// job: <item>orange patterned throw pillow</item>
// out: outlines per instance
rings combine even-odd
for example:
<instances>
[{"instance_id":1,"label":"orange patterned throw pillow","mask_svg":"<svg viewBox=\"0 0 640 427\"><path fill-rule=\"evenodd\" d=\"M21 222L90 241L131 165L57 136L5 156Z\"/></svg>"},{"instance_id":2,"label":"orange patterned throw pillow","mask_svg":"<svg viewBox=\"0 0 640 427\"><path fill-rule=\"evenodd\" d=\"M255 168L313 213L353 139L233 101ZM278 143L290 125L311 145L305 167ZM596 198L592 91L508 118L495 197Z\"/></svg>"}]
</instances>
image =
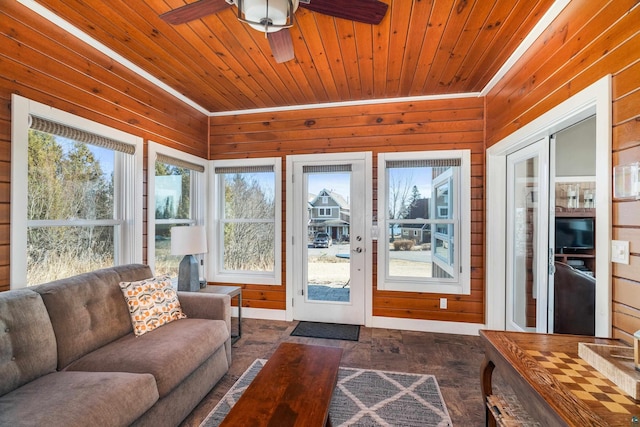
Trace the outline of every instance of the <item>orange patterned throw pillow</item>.
<instances>
[{"instance_id":1,"label":"orange patterned throw pillow","mask_svg":"<svg viewBox=\"0 0 640 427\"><path fill-rule=\"evenodd\" d=\"M173 287L169 276L161 276L134 282L121 282L120 287L128 306L135 336L140 336L174 320L182 319L188 317L183 313L178 299L176 290Z\"/></svg>"}]
</instances>

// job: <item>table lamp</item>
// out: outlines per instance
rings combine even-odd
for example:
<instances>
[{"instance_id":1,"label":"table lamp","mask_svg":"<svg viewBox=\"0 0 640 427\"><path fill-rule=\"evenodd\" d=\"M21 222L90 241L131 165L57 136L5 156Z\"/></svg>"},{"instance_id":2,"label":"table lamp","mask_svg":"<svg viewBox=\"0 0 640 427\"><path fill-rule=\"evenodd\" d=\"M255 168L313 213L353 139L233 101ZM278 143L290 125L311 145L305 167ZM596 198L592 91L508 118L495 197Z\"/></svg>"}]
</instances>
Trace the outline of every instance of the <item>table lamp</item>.
<instances>
[{"instance_id":1,"label":"table lamp","mask_svg":"<svg viewBox=\"0 0 640 427\"><path fill-rule=\"evenodd\" d=\"M179 265L178 286L178 291L198 291L200 287L198 263L193 254L207 253L206 235L205 226L178 226L171 228L171 255L185 255Z\"/></svg>"}]
</instances>

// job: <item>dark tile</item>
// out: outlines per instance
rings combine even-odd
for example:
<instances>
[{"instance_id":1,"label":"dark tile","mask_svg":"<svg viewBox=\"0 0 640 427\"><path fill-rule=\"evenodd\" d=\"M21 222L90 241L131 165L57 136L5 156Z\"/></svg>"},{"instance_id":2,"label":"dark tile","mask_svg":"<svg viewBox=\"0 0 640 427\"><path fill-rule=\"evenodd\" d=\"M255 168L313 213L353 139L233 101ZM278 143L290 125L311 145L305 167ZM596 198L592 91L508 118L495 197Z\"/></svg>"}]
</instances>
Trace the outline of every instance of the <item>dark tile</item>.
<instances>
[{"instance_id":1,"label":"dark tile","mask_svg":"<svg viewBox=\"0 0 640 427\"><path fill-rule=\"evenodd\" d=\"M343 348L342 366L390 371L409 372L435 375L454 425L458 426L483 426L485 413L481 395L479 372L483 354L479 337L361 327L359 342L297 337L289 336L298 323L249 319L243 319L243 337L232 347L233 362L228 374L220 381L183 423L182 427L197 427L229 389L255 359L267 359L281 342L297 342L316 345L335 346ZM502 383L498 377L494 386L499 389Z\"/></svg>"}]
</instances>

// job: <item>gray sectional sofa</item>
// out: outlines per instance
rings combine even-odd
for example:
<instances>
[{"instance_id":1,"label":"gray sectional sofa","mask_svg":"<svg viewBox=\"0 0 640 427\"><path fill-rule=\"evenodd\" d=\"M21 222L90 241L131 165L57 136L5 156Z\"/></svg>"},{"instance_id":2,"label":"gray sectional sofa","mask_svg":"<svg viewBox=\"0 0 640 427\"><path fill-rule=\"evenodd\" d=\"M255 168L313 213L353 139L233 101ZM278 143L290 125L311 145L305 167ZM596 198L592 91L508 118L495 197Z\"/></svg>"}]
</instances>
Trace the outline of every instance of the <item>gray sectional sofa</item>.
<instances>
[{"instance_id":1,"label":"gray sectional sofa","mask_svg":"<svg viewBox=\"0 0 640 427\"><path fill-rule=\"evenodd\" d=\"M100 270L34 287L0 293L0 426L176 426L189 414L229 369L231 362L230 317L230 298L226 295L179 292L178 299L187 318L174 321L138 337L134 336L128 308L119 286L120 282L143 280L152 276L149 266L134 264Z\"/></svg>"}]
</instances>

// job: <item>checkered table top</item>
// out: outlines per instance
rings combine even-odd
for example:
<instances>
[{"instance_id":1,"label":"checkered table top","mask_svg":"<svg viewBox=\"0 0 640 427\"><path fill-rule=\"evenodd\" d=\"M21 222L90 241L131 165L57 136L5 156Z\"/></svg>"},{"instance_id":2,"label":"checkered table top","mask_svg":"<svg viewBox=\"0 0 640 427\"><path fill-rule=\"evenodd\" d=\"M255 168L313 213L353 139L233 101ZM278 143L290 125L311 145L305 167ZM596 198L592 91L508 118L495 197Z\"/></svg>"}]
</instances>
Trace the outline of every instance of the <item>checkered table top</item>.
<instances>
[{"instance_id":1,"label":"checkered table top","mask_svg":"<svg viewBox=\"0 0 640 427\"><path fill-rule=\"evenodd\" d=\"M558 352L527 350L527 354L535 360L580 399L592 407L602 405L612 413L635 415L640 414L640 402L636 401L584 360L577 354Z\"/></svg>"}]
</instances>

